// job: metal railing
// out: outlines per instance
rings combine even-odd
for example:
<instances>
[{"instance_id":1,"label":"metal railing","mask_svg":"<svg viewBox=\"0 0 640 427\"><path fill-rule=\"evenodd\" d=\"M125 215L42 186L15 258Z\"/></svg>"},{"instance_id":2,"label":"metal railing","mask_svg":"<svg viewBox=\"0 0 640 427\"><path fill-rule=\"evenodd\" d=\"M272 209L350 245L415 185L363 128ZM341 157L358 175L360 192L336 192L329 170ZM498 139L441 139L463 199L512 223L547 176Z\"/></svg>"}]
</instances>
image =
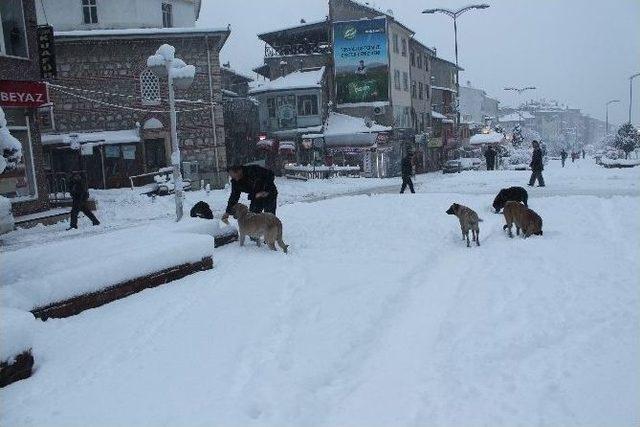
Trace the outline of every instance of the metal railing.
<instances>
[{"instance_id":1,"label":"metal railing","mask_svg":"<svg viewBox=\"0 0 640 427\"><path fill-rule=\"evenodd\" d=\"M292 56L299 55L322 54L327 54L331 53L331 45L327 42L323 42L319 43L304 43L274 46L265 45L265 57L269 58L269 57Z\"/></svg>"}]
</instances>

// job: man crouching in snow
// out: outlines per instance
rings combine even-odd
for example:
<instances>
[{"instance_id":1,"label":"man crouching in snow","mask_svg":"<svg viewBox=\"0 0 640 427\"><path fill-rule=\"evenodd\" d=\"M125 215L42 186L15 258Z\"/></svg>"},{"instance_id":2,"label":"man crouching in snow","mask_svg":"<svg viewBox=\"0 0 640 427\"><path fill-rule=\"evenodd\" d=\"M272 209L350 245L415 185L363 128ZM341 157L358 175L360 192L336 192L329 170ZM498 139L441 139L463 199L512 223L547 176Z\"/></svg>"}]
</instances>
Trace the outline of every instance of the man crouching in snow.
<instances>
[{"instance_id":1,"label":"man crouching in snow","mask_svg":"<svg viewBox=\"0 0 640 427\"><path fill-rule=\"evenodd\" d=\"M250 204L249 208L250 212L256 213L267 212L275 215L277 204L277 189L274 181L275 177L274 173L270 170L257 165L240 166L236 165L228 168L232 186L225 214L223 215L222 220L227 222L229 215L234 215L234 209L239 200L241 193L247 193Z\"/></svg>"}]
</instances>

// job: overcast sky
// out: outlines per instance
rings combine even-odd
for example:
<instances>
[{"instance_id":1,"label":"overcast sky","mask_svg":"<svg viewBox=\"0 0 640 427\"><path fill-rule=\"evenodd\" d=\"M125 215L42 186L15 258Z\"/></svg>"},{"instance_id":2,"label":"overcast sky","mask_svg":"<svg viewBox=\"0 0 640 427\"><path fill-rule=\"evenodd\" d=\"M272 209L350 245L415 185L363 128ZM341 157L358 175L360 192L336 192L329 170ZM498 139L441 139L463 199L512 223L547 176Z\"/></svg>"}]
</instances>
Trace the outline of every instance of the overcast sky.
<instances>
[{"instance_id":1,"label":"overcast sky","mask_svg":"<svg viewBox=\"0 0 640 427\"><path fill-rule=\"evenodd\" d=\"M468 81L500 100L503 105L514 105L518 98L502 89L506 86L534 85L537 89L521 98L552 98L603 120L606 100L620 99L621 103L610 105L610 122L619 123L628 120L629 76L640 71L640 0L487 0L491 7L484 10L473 10L458 18L459 64L466 69L461 75L461 83ZM308 21L322 19L328 14L328 0L204 0L198 27L213 27L231 25L231 36L221 53L222 62L230 61L234 68L250 73L251 68L263 63L264 44L256 38L259 33L293 25L303 18ZM456 8L470 3L464 0L378 0L369 2L384 10L393 9L394 17L417 33L415 37L427 45L436 47L439 56L453 60L454 54L452 20L444 15L423 15L419 12L425 8L441 7ZM640 124L640 76L634 82L633 123Z\"/></svg>"}]
</instances>

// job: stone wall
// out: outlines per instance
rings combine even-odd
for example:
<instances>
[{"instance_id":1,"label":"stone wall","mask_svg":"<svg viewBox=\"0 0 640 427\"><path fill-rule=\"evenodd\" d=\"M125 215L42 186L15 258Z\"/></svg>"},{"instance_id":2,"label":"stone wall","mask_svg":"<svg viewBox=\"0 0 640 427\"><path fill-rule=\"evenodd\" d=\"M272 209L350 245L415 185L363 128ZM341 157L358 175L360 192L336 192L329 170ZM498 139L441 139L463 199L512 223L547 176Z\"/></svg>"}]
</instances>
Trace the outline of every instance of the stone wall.
<instances>
[{"instance_id":1,"label":"stone wall","mask_svg":"<svg viewBox=\"0 0 640 427\"><path fill-rule=\"evenodd\" d=\"M202 178L211 180L213 186L219 186L225 179L226 163L224 121L222 103L219 51L222 35L218 33L206 35L199 33L190 33L185 35L163 35L141 38L98 39L94 38L75 39L56 38L58 78L52 82L66 88L52 88L51 93L54 102L55 126L57 132L131 129L151 118L158 118L169 131L168 96L166 79L160 79L161 101L156 105L146 105L142 102L140 90L140 74L146 70L146 60L163 42L175 46L177 57L196 67L196 76L191 87L186 90L175 89L176 100L189 100L193 102L177 102L178 120L177 132L183 161L198 161ZM210 100L209 65L211 70L217 144L214 139ZM207 44L210 51L210 65L207 58Z\"/></svg>"}]
</instances>

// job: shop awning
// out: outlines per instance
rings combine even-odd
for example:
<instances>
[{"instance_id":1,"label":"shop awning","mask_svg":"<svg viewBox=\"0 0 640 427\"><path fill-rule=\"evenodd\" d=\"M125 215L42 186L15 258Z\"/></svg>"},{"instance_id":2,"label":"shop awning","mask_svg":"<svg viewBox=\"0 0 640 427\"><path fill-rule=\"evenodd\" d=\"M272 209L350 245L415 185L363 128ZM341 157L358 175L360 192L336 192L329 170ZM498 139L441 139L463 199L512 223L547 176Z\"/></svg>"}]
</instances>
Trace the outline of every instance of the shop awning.
<instances>
[{"instance_id":1,"label":"shop awning","mask_svg":"<svg viewBox=\"0 0 640 427\"><path fill-rule=\"evenodd\" d=\"M112 131L86 132L77 132L54 134L41 134L41 141L43 145L56 145L60 144L69 145L76 136L79 144L90 143L98 145L124 144L137 143L141 141L138 129L131 129Z\"/></svg>"},{"instance_id":2,"label":"shop awning","mask_svg":"<svg viewBox=\"0 0 640 427\"><path fill-rule=\"evenodd\" d=\"M275 142L271 139L262 139L264 140L259 140L257 143L257 147L263 149L270 149L273 147L274 143Z\"/></svg>"},{"instance_id":3,"label":"shop awning","mask_svg":"<svg viewBox=\"0 0 640 427\"><path fill-rule=\"evenodd\" d=\"M280 141L279 146L279 150L282 151L295 151L296 149L296 143L293 141Z\"/></svg>"}]
</instances>

